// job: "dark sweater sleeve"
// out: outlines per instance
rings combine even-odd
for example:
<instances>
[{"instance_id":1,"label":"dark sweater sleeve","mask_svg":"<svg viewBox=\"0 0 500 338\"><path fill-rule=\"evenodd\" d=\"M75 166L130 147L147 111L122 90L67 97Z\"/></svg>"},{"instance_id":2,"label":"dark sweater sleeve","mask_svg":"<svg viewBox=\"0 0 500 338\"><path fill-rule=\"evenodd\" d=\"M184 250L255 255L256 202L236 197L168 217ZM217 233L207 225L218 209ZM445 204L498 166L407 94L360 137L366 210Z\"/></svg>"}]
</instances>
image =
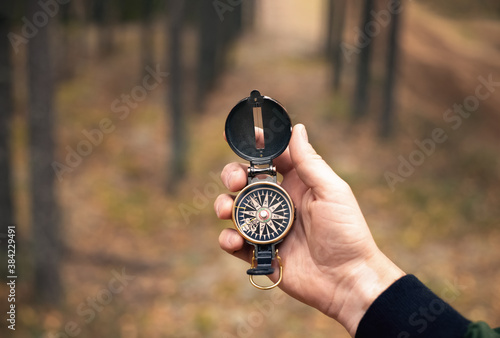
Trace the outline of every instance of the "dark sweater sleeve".
<instances>
[{"instance_id":1,"label":"dark sweater sleeve","mask_svg":"<svg viewBox=\"0 0 500 338\"><path fill-rule=\"evenodd\" d=\"M414 275L406 275L394 283L373 302L361 320L356 333L355 338L412 338L416 337L435 338L463 338L471 321L466 319L424 285Z\"/></svg>"}]
</instances>

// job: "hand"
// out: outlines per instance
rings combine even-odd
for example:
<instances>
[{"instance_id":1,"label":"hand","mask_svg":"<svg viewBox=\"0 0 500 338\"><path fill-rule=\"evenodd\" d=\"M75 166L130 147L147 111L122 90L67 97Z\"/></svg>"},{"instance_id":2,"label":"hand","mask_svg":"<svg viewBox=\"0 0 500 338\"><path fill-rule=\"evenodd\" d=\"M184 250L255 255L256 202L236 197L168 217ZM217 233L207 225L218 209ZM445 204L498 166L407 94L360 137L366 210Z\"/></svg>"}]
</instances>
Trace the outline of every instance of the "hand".
<instances>
[{"instance_id":1,"label":"hand","mask_svg":"<svg viewBox=\"0 0 500 338\"><path fill-rule=\"evenodd\" d=\"M282 186L290 195L296 206L296 221L283 243L278 246L283 265L283 279L279 287L291 296L319 310L340 322L348 331L354 337L359 322L371 303L391 284L405 274L383 254L377 247L350 187L339 177L315 151L308 141L307 134L304 126L299 124L294 127L289 145L285 152L273 161L277 169L283 176ZM252 249L234 229L225 229L220 234L219 241L221 248L229 253L250 263ZM226 187L233 192L240 190L247 184L247 165L230 162L222 171L221 178ZM234 196L224 193L215 200L214 207L219 219L230 219ZM278 279L278 271L268 277L274 282Z\"/></svg>"}]
</instances>

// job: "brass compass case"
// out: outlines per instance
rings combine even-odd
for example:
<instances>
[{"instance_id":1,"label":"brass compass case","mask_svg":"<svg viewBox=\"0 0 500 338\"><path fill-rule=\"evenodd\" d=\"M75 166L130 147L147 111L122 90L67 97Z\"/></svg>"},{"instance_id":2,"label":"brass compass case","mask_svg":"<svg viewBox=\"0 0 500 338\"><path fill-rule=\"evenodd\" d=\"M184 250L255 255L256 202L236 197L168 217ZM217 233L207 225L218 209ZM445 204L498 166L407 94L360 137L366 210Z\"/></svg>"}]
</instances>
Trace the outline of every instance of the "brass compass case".
<instances>
[{"instance_id":1,"label":"brass compass case","mask_svg":"<svg viewBox=\"0 0 500 338\"><path fill-rule=\"evenodd\" d=\"M282 272L281 262L276 245L281 242L291 229L295 216L295 208L292 200L288 193L278 184L276 170L272 160L278 156L287 148L291 135L291 121L284 107L276 101L254 90L249 97L242 100L232 109L227 118L225 128L226 138L233 151L242 158L251 162L248 171L248 184L236 197L233 206L232 218L236 229L243 238L254 247L252 266L247 272L250 276L250 283L260 289L269 289L278 285L281 280ZM274 258L278 261L280 272L279 282L269 286L262 286L255 283L253 279L253 275L268 275L274 273L274 269L271 265Z\"/></svg>"}]
</instances>

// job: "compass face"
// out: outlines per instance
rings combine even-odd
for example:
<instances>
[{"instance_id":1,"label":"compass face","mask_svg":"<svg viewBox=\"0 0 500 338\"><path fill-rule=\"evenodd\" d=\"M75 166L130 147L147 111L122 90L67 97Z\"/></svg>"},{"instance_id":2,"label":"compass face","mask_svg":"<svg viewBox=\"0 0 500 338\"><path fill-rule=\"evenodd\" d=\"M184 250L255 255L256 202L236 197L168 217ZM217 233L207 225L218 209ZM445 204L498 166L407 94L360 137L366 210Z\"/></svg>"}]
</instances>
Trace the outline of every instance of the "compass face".
<instances>
[{"instance_id":1,"label":"compass face","mask_svg":"<svg viewBox=\"0 0 500 338\"><path fill-rule=\"evenodd\" d=\"M282 239L287 234L290 229L294 219L294 208L293 203L286 191L276 184L267 182L258 182L245 187L237 196L234 203L233 214L233 220L238 231L244 238L253 243L260 244L274 243Z\"/></svg>"}]
</instances>

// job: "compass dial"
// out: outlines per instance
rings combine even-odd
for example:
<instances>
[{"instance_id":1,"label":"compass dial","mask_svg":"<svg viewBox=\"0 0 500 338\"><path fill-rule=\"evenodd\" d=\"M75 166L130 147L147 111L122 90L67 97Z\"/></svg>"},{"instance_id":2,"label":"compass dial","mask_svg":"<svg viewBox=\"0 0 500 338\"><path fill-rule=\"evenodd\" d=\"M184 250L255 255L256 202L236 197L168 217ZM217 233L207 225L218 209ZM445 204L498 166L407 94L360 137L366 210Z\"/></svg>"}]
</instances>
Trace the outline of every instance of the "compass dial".
<instances>
[{"instance_id":1,"label":"compass dial","mask_svg":"<svg viewBox=\"0 0 500 338\"><path fill-rule=\"evenodd\" d=\"M239 193L234 202L233 215L233 220L238 231L244 238L253 243L260 244L267 244L276 242L280 240L287 234L290 229L294 219L294 208L293 203L286 191L276 184L267 182L257 182L246 187Z\"/></svg>"}]
</instances>

